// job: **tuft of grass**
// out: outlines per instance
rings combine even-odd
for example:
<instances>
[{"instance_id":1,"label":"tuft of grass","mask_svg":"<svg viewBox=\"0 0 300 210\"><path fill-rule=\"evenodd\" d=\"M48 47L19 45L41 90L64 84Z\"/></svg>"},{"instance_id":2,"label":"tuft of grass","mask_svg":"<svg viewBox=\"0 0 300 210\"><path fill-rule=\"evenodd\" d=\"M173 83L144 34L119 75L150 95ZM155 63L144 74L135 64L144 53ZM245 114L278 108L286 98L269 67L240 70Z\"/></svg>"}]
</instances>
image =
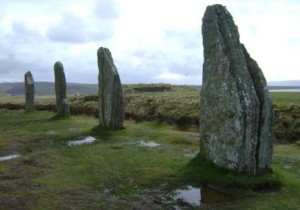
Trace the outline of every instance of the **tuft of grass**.
<instances>
[{"instance_id":1,"label":"tuft of grass","mask_svg":"<svg viewBox=\"0 0 300 210\"><path fill-rule=\"evenodd\" d=\"M281 180L279 176L276 172L270 172L255 176L257 177L244 175L236 172L233 172L227 169L221 168L212 163L212 162L205 159L199 154L194 158L186 165L182 171L182 179L193 183L199 186L202 184L209 185L216 185L220 186L233 188L252 189L256 189L261 188L265 190L272 190L275 186L280 190L281 184ZM196 173L199 176L195 176Z\"/></svg>"}]
</instances>

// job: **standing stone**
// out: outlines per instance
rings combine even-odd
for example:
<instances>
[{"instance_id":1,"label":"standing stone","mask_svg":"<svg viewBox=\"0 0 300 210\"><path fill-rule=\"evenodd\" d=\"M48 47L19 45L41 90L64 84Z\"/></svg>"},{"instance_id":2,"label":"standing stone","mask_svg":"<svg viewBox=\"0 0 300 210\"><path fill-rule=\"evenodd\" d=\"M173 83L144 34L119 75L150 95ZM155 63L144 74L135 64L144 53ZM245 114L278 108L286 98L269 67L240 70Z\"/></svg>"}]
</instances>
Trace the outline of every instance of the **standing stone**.
<instances>
[{"instance_id":1,"label":"standing stone","mask_svg":"<svg viewBox=\"0 0 300 210\"><path fill-rule=\"evenodd\" d=\"M272 118L272 102L267 88L266 81L260 68L247 52L245 47L240 43L238 29L234 22L232 17L225 7L221 5L213 5L207 7L204 15L202 28L204 51L203 80L201 93L200 112L200 130L201 146L200 151L203 156L212 161L219 166L240 172L255 175L271 167L272 155L272 134L271 130Z\"/></svg>"},{"instance_id":2,"label":"standing stone","mask_svg":"<svg viewBox=\"0 0 300 210\"><path fill-rule=\"evenodd\" d=\"M69 105L67 100L66 87L66 82L63 65L62 63L58 61L54 64L55 82L56 101L57 111L58 115L63 116L70 116Z\"/></svg>"},{"instance_id":3,"label":"standing stone","mask_svg":"<svg viewBox=\"0 0 300 210\"><path fill-rule=\"evenodd\" d=\"M34 98L35 94L34 85L34 80L32 75L30 71L29 71L24 74L25 91L25 108L27 112L30 112L34 110Z\"/></svg>"},{"instance_id":4,"label":"standing stone","mask_svg":"<svg viewBox=\"0 0 300 210\"><path fill-rule=\"evenodd\" d=\"M105 127L117 130L123 128L124 116L124 105L123 98L122 87L119 75L110 52L107 48L100 47L97 52L99 73L98 79L99 89L99 110L100 124L104 125Z\"/></svg>"}]
</instances>

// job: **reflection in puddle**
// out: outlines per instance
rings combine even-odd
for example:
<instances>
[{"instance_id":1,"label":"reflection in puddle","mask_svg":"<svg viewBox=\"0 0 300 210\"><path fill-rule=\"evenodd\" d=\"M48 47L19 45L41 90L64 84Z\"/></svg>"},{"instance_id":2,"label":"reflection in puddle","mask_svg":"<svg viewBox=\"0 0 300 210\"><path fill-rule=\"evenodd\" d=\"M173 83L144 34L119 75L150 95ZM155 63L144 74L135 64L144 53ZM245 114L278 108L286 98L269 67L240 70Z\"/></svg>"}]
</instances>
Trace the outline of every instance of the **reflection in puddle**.
<instances>
[{"instance_id":1,"label":"reflection in puddle","mask_svg":"<svg viewBox=\"0 0 300 210\"><path fill-rule=\"evenodd\" d=\"M157 147L161 146L159 145L161 144L156 143L153 141L139 141L138 144L139 142L139 146L148 147L152 148Z\"/></svg>"},{"instance_id":2,"label":"reflection in puddle","mask_svg":"<svg viewBox=\"0 0 300 210\"><path fill-rule=\"evenodd\" d=\"M50 136L54 135L58 135L58 133L59 132L50 130L46 132L45 133L45 134Z\"/></svg>"},{"instance_id":3,"label":"reflection in puddle","mask_svg":"<svg viewBox=\"0 0 300 210\"><path fill-rule=\"evenodd\" d=\"M21 156L19 155L21 154L11 154L13 155L9 155L0 157L0 161L4 161L13 159Z\"/></svg>"},{"instance_id":4,"label":"reflection in puddle","mask_svg":"<svg viewBox=\"0 0 300 210\"><path fill-rule=\"evenodd\" d=\"M80 140L76 140L68 141L67 144L69 146L75 146L84 144L88 144L93 142L97 140L97 139L92 136L88 136L84 137L84 138Z\"/></svg>"},{"instance_id":5,"label":"reflection in puddle","mask_svg":"<svg viewBox=\"0 0 300 210\"><path fill-rule=\"evenodd\" d=\"M203 186L202 188L201 186L201 199L202 203L209 204L222 203L226 202L230 202L234 200L234 198L228 194L224 192L222 192L207 186Z\"/></svg>"},{"instance_id":6,"label":"reflection in puddle","mask_svg":"<svg viewBox=\"0 0 300 210\"><path fill-rule=\"evenodd\" d=\"M195 206L200 206L201 202L201 192L199 188L195 188L191 186L187 186L187 187L183 189L179 189L175 191L175 196L173 198L176 200L182 200L190 205Z\"/></svg>"},{"instance_id":7,"label":"reflection in puddle","mask_svg":"<svg viewBox=\"0 0 300 210\"><path fill-rule=\"evenodd\" d=\"M67 129L71 132L75 132L80 130L77 128L71 128Z\"/></svg>"},{"instance_id":8,"label":"reflection in puddle","mask_svg":"<svg viewBox=\"0 0 300 210\"><path fill-rule=\"evenodd\" d=\"M191 153L185 153L184 156L188 157L192 157L193 158L197 156L199 152L195 152Z\"/></svg>"},{"instance_id":9,"label":"reflection in puddle","mask_svg":"<svg viewBox=\"0 0 300 210\"><path fill-rule=\"evenodd\" d=\"M231 196L225 193L216 190L210 187L206 186L201 187L201 189L190 186L186 186L185 188L179 189L174 192L175 195L172 197L177 201L183 201L188 204L192 206L199 206L203 203L204 204L214 204L218 203L229 202L234 200Z\"/></svg>"}]
</instances>

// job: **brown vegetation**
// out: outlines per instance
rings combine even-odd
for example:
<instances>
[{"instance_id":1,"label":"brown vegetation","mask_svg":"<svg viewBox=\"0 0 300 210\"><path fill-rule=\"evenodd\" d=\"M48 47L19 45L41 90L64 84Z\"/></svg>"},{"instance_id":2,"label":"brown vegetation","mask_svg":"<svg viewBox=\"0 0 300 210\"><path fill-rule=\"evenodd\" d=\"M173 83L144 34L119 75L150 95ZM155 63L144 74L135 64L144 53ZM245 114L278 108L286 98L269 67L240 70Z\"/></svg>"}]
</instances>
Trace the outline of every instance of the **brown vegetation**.
<instances>
[{"instance_id":1,"label":"brown vegetation","mask_svg":"<svg viewBox=\"0 0 300 210\"><path fill-rule=\"evenodd\" d=\"M176 126L181 129L188 129L196 131L199 127L199 110L200 106L199 90L185 86L157 85L125 85L124 90L125 120L134 120L138 122L145 121L153 121L164 122ZM272 95L274 106L274 121L273 125L274 137L274 143L288 143L300 140L300 106L297 102L300 94L294 93L276 93ZM98 101L98 95L86 95L84 96L69 97L71 115L87 115L99 118ZM55 112L56 108L54 99L48 100L37 98L35 109L39 111L42 110L47 110ZM5 102L0 104L0 108L15 110L18 109L25 109L24 103L15 103ZM20 97L20 102L24 99ZM152 92L148 92L151 88Z\"/></svg>"}]
</instances>

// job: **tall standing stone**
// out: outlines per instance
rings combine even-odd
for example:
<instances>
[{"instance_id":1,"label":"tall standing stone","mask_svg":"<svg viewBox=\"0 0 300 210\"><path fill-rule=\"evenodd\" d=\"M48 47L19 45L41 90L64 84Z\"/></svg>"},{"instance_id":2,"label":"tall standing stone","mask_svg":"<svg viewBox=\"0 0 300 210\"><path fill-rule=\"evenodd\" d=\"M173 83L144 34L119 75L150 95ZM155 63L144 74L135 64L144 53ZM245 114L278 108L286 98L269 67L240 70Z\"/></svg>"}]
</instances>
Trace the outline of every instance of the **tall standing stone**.
<instances>
[{"instance_id":1,"label":"tall standing stone","mask_svg":"<svg viewBox=\"0 0 300 210\"><path fill-rule=\"evenodd\" d=\"M27 112L30 112L34 110L34 99L35 93L34 84L34 80L32 75L30 71L27 71L24 76L25 92L25 108Z\"/></svg>"},{"instance_id":2,"label":"tall standing stone","mask_svg":"<svg viewBox=\"0 0 300 210\"><path fill-rule=\"evenodd\" d=\"M115 129L122 129L124 120L124 105L123 98L122 87L119 75L110 52L107 48L100 47L97 52L99 73L98 79L99 89L99 110L100 124L101 124L108 128Z\"/></svg>"},{"instance_id":3,"label":"tall standing stone","mask_svg":"<svg viewBox=\"0 0 300 210\"><path fill-rule=\"evenodd\" d=\"M61 62L57 61L54 65L55 81L56 102L57 110L57 114L61 116L70 116L69 104L68 103L66 89L66 82L63 64Z\"/></svg>"},{"instance_id":4,"label":"tall standing stone","mask_svg":"<svg viewBox=\"0 0 300 210\"><path fill-rule=\"evenodd\" d=\"M221 5L213 5L207 7L204 15L202 28L204 51L203 80L201 93L200 112L200 138L201 145L200 152L206 158L211 160L217 165L240 172L255 175L271 167L272 155L272 134L271 130L272 118L272 102L267 88L266 81L261 70L257 64L250 56L243 45L240 43L238 29L234 22L232 17L225 7Z\"/></svg>"}]
</instances>

